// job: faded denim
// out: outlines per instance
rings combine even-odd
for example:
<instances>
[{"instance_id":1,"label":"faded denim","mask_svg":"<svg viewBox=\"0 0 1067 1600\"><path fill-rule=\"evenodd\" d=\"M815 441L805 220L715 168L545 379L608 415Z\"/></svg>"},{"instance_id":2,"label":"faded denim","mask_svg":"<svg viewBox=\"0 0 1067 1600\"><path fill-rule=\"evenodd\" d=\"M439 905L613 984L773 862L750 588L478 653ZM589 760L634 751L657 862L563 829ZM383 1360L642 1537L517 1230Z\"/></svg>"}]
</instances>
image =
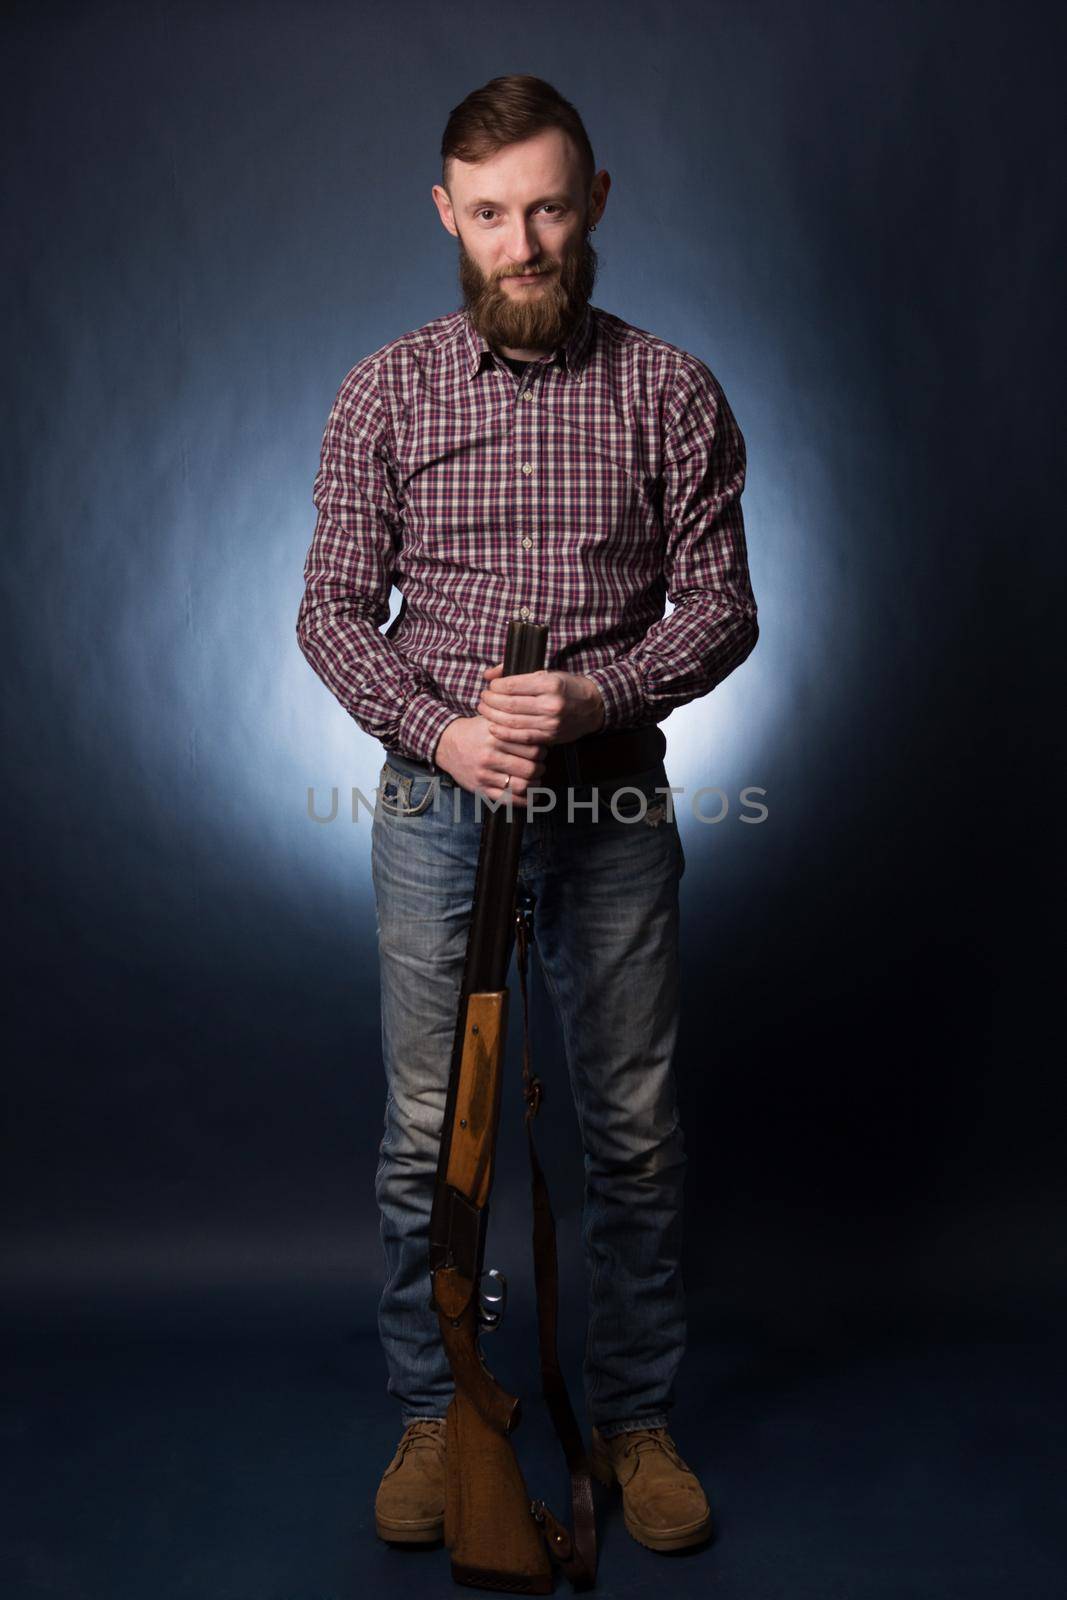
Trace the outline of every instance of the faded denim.
<instances>
[{"instance_id":1,"label":"faded denim","mask_svg":"<svg viewBox=\"0 0 1067 1600\"><path fill-rule=\"evenodd\" d=\"M685 861L676 820L669 813L655 821L668 780L663 764L599 786L599 821L579 805L594 793L591 786L574 786L575 820L567 822L567 789L558 789L555 809L525 822L519 870L519 894L533 901L534 948L562 1029L573 1098L585 1153L585 1192L582 1227L590 1310L583 1376L588 1419L606 1433L666 1425L686 1340L684 1292L680 1265L685 1154L673 1067L678 1017L678 887ZM388 1096L375 1185L386 1268L378 1326L388 1369L388 1392L401 1403L403 1421L443 1416L452 1394L452 1378L429 1301L428 1230L481 827L473 795L419 763L389 751L379 779L372 829L372 875L376 900L381 982L381 1033ZM618 799L619 821L609 810L610 796L628 785L642 791Z\"/></svg>"}]
</instances>

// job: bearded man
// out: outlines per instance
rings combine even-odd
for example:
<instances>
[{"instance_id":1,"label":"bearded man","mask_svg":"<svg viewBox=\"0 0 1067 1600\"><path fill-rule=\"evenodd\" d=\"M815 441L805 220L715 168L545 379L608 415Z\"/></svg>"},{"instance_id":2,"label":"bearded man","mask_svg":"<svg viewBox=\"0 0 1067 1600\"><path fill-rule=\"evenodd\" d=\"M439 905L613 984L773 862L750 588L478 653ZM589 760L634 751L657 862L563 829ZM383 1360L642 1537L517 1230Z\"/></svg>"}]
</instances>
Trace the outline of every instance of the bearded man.
<instances>
[{"instance_id":1,"label":"bearded man","mask_svg":"<svg viewBox=\"0 0 1067 1600\"><path fill-rule=\"evenodd\" d=\"M404 1432L376 1493L376 1531L389 1542L439 1539L444 1512L444 1419L454 1386L428 1293L428 1233L482 820L481 799L552 797L553 805L528 809L519 866L519 894L531 914L535 949L562 1031L585 1162L584 1233L590 1316L583 1372L594 1472L622 1489L626 1527L648 1548L673 1551L709 1537L709 1501L668 1430L687 1327L680 1262L685 1151L673 1070L678 1018L678 885L685 866L658 726L676 707L710 691L748 656L759 637L740 502L745 475L745 444L718 382L700 359L590 303L598 263L589 236L603 217L609 188L577 111L542 79L517 74L492 80L452 110L442 139L442 182L431 191L442 224L458 241L463 307L392 340L358 362L344 379L327 422L313 495L318 512L296 632L305 657L349 713L384 749L372 834L387 1099L376 1184L386 1271L378 1329ZM505 678L500 657L509 618L548 626L547 668ZM394 585L403 605L384 634Z\"/></svg>"}]
</instances>

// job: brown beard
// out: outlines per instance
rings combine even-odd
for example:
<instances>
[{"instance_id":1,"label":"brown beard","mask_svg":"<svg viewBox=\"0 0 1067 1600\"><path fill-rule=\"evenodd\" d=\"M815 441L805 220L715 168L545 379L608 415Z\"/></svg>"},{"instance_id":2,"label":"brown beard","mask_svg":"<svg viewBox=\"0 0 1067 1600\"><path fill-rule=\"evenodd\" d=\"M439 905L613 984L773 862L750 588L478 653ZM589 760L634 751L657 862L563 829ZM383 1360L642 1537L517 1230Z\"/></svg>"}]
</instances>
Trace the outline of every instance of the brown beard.
<instances>
[{"instance_id":1,"label":"brown beard","mask_svg":"<svg viewBox=\"0 0 1067 1600\"><path fill-rule=\"evenodd\" d=\"M465 309L474 329L493 347L509 349L551 351L565 343L581 322L593 290L598 268L598 256L585 234L578 246L566 254L558 267L554 262L540 264L549 276L548 284L529 293L504 290L498 277L487 278L459 241L459 271Z\"/></svg>"}]
</instances>

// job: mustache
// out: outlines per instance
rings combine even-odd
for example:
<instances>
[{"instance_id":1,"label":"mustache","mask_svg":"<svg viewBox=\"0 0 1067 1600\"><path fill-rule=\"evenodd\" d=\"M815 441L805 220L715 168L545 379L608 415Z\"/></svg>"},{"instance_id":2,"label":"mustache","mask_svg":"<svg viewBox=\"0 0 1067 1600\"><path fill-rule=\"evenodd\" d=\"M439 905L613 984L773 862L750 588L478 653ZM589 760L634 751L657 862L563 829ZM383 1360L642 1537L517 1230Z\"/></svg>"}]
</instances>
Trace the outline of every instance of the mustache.
<instances>
[{"instance_id":1,"label":"mustache","mask_svg":"<svg viewBox=\"0 0 1067 1600\"><path fill-rule=\"evenodd\" d=\"M598 256L587 236L559 259L547 257L535 268L502 267L493 272L483 271L459 239L459 274L464 306L475 329L490 342L517 345L555 343L567 337L590 299L598 268ZM545 276L545 293L530 301L503 294L503 277Z\"/></svg>"}]
</instances>

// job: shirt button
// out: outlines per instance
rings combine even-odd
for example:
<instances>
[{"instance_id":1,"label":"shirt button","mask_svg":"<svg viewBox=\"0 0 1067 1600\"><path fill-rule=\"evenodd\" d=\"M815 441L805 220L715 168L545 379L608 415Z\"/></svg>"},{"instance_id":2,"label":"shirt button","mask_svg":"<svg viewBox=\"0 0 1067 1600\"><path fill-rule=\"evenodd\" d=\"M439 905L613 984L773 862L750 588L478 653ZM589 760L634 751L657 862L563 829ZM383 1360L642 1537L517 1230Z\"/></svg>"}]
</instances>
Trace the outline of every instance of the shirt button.
<instances>
[{"instance_id":1,"label":"shirt button","mask_svg":"<svg viewBox=\"0 0 1067 1600\"><path fill-rule=\"evenodd\" d=\"M528 389L523 394L522 398L527 401L531 401L535 398L533 392Z\"/></svg>"},{"instance_id":2,"label":"shirt button","mask_svg":"<svg viewBox=\"0 0 1067 1600\"><path fill-rule=\"evenodd\" d=\"M533 541L528 537L524 537L522 540L522 544L524 548L531 548Z\"/></svg>"},{"instance_id":3,"label":"shirt button","mask_svg":"<svg viewBox=\"0 0 1067 1600\"><path fill-rule=\"evenodd\" d=\"M529 608L525 606L520 608L520 617L524 619L528 618L531 614Z\"/></svg>"},{"instance_id":4,"label":"shirt button","mask_svg":"<svg viewBox=\"0 0 1067 1600\"><path fill-rule=\"evenodd\" d=\"M526 462L522 464L521 471L528 476L533 470L532 463Z\"/></svg>"}]
</instances>

